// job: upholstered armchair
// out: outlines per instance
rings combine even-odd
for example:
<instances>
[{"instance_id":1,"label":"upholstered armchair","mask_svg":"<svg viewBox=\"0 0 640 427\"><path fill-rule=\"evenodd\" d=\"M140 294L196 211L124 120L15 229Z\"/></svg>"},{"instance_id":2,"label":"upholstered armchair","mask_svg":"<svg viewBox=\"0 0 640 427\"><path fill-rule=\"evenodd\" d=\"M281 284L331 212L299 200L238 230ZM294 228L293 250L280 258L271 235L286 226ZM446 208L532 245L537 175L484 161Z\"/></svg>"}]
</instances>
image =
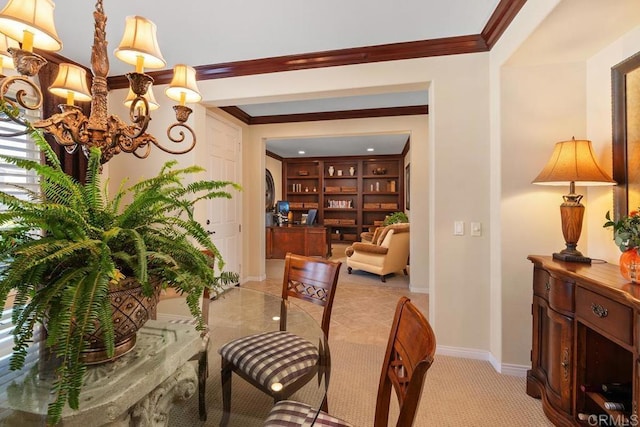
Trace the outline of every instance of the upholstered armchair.
<instances>
[{"instance_id":1,"label":"upholstered armchair","mask_svg":"<svg viewBox=\"0 0 640 427\"><path fill-rule=\"evenodd\" d=\"M409 255L409 235L410 227L409 223L399 223L390 225L383 227L372 243L356 242L351 246L346 249L348 273L351 274L353 269L363 270L380 276L382 282L385 282L385 275L402 270L407 275L407 266Z\"/></svg>"},{"instance_id":2,"label":"upholstered armchair","mask_svg":"<svg viewBox=\"0 0 640 427\"><path fill-rule=\"evenodd\" d=\"M361 242L366 243L371 243L377 240L383 228L384 227L375 226L373 227L369 227L368 231L365 231L360 234L361 240Z\"/></svg>"}]
</instances>

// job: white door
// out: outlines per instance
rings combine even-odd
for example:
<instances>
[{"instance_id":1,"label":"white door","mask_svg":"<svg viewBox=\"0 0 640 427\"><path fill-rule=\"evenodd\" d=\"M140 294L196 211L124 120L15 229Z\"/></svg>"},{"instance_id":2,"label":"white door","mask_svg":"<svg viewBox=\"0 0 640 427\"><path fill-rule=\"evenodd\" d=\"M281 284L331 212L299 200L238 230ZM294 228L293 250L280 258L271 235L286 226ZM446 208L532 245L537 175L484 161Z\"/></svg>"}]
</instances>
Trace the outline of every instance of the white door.
<instances>
[{"instance_id":1,"label":"white door","mask_svg":"<svg viewBox=\"0 0 640 427\"><path fill-rule=\"evenodd\" d=\"M219 198L213 199L207 202L207 215L204 226L211 235L212 240L220 252L226 264L225 271L235 272L241 274L242 249L241 244L241 195L239 191L231 189L232 199ZM210 180L225 181L241 183L241 150L242 130L230 123L224 121L218 117L207 113L207 122L206 143L209 155L207 168Z\"/></svg>"}]
</instances>

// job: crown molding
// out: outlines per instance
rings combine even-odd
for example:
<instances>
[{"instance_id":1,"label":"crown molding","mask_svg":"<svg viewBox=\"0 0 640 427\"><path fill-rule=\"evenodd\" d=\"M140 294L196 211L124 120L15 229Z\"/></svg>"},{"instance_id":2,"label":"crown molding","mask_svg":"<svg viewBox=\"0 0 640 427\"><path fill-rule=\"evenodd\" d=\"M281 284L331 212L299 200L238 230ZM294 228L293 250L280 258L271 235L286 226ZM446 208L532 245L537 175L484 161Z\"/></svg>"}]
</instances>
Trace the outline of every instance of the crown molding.
<instances>
[{"instance_id":1,"label":"crown molding","mask_svg":"<svg viewBox=\"0 0 640 427\"><path fill-rule=\"evenodd\" d=\"M489 51L488 47L481 35L469 35L436 39L370 46L326 51L249 60L207 65L195 66L197 81L252 75L309 69L387 61L481 52ZM146 72L153 78L156 85L170 83L173 74L172 70ZM126 76L121 75L107 78L110 89L119 89L128 87L129 83Z\"/></svg>"},{"instance_id":2,"label":"crown molding","mask_svg":"<svg viewBox=\"0 0 640 427\"><path fill-rule=\"evenodd\" d=\"M494 11L481 33L481 36L490 50L493 47L504 32L508 27L527 0L501 0Z\"/></svg>"},{"instance_id":3,"label":"crown molding","mask_svg":"<svg viewBox=\"0 0 640 427\"><path fill-rule=\"evenodd\" d=\"M276 115L264 116L251 116L236 106L221 107L219 108L248 125L268 124L302 122L345 119L354 119L384 117L428 114L428 105L420 105L416 106L409 106L378 108L321 112Z\"/></svg>"},{"instance_id":4,"label":"crown molding","mask_svg":"<svg viewBox=\"0 0 640 427\"><path fill-rule=\"evenodd\" d=\"M526 2L526 0L501 0L480 34L370 46L257 59L196 66L197 80L205 80L298 70L408 59L482 52L488 51L492 48ZM173 70L161 70L147 73L153 77L156 85L170 83ZM108 85L110 89L127 88L129 83L125 75L108 77Z\"/></svg>"}]
</instances>

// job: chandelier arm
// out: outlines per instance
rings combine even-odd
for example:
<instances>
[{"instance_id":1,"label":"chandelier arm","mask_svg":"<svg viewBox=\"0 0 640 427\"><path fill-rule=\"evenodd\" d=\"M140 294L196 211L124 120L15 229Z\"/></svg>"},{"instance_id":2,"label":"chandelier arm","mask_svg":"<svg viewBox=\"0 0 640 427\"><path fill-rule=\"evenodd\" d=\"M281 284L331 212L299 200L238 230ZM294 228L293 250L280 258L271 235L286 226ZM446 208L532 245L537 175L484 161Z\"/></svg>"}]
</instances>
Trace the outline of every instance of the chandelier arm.
<instances>
[{"instance_id":1,"label":"chandelier arm","mask_svg":"<svg viewBox=\"0 0 640 427\"><path fill-rule=\"evenodd\" d=\"M94 34L91 55L91 65L93 76L90 93L91 97L90 112L86 115L73 104L73 97L68 97L68 104L61 105L61 112L32 124L35 128L52 135L58 144L63 146L68 153L73 153L80 147L86 156L93 146L102 149L102 165L121 152L131 153L141 159L147 158L153 145L169 154L183 154L192 150L196 143L196 135L192 128L185 124L192 110L184 105L186 94L182 93L181 105L174 106L177 122L167 128L167 135L172 142L187 148L174 150L163 146L147 130L151 119L149 102L145 96L153 82L153 78L142 72L144 62L137 58L136 72L127 74L132 92L136 95L130 107L130 124L126 124L117 117L108 115L108 93L107 76L109 72L109 61L107 53L106 24L107 18L103 6L103 0L96 0L94 13ZM19 114L19 110L39 110L43 104L43 94L39 86L29 79L37 75L40 69L46 62L45 58L30 51L11 47L9 49L16 69L20 75L7 77L0 75L0 110L7 112L6 117L0 116L0 122L12 121L20 125L24 130L1 134L0 138L27 134L28 120ZM195 84L195 69L188 68L192 71L184 76L176 71L177 75L185 78L186 82L177 81L174 87L196 93L186 102L198 102L200 97ZM56 88L55 94L61 89L88 96L85 82L80 84L80 90L68 89L65 85ZM20 88L15 91L15 97L7 98L10 87L15 84L27 85L29 89ZM153 34L147 38L157 45L154 25ZM151 55L165 63L158 50ZM82 79L86 79L84 70L81 71ZM60 73L65 81L67 73ZM176 128L176 136L171 135ZM133 51L138 52L137 46Z\"/></svg>"},{"instance_id":2,"label":"chandelier arm","mask_svg":"<svg viewBox=\"0 0 640 427\"><path fill-rule=\"evenodd\" d=\"M109 117L107 130L105 138L107 146L103 147L103 157L102 162L104 163L109 160L112 156L121 152L132 153L137 157L143 159L149 155L151 147L151 143L156 144L155 137L147 133L141 133L139 127L125 124L119 117L113 115Z\"/></svg>"},{"instance_id":3,"label":"chandelier arm","mask_svg":"<svg viewBox=\"0 0 640 427\"><path fill-rule=\"evenodd\" d=\"M25 76L5 76L0 84L0 93L4 101L10 104L15 108L24 108L30 110L37 110L42 106L43 100L43 96L40 88ZM25 89L17 89L15 97L15 101L5 96L13 84L25 84L33 90L34 94L30 96ZM34 97L31 101L27 98Z\"/></svg>"},{"instance_id":4,"label":"chandelier arm","mask_svg":"<svg viewBox=\"0 0 640 427\"><path fill-rule=\"evenodd\" d=\"M136 157L142 159L146 159L149 155L151 151L151 145L147 144L143 147L145 148L144 153L140 154L139 150L135 150L131 153Z\"/></svg>"},{"instance_id":5,"label":"chandelier arm","mask_svg":"<svg viewBox=\"0 0 640 427\"><path fill-rule=\"evenodd\" d=\"M88 143L91 138L87 129L89 119L81 112L79 108L69 108L69 106L64 106L68 108L64 112L55 114L49 118L35 122L32 126L54 136L58 144L65 146L84 145Z\"/></svg>"},{"instance_id":6,"label":"chandelier arm","mask_svg":"<svg viewBox=\"0 0 640 427\"><path fill-rule=\"evenodd\" d=\"M65 151L69 154L74 154L77 150L79 146L76 144L72 146L63 146Z\"/></svg>"},{"instance_id":7,"label":"chandelier arm","mask_svg":"<svg viewBox=\"0 0 640 427\"><path fill-rule=\"evenodd\" d=\"M149 104L146 98L142 96L138 95L134 99L131 104L129 113L131 122L134 124L135 129L137 129L136 133L132 135L133 138L137 138L143 135L146 131L148 127L151 118L149 112Z\"/></svg>"},{"instance_id":8,"label":"chandelier arm","mask_svg":"<svg viewBox=\"0 0 640 427\"><path fill-rule=\"evenodd\" d=\"M180 128L186 129L191 137L191 144L186 148L182 150L172 150L163 146L154 139L153 144L160 149L170 154L174 154L178 155L187 153L193 149L196 143L196 137L195 133L191 127L182 122L178 122L171 125L167 130L167 136L173 143L180 144L186 140L185 132L182 130L178 130ZM172 131L176 128L179 137L172 136Z\"/></svg>"}]
</instances>

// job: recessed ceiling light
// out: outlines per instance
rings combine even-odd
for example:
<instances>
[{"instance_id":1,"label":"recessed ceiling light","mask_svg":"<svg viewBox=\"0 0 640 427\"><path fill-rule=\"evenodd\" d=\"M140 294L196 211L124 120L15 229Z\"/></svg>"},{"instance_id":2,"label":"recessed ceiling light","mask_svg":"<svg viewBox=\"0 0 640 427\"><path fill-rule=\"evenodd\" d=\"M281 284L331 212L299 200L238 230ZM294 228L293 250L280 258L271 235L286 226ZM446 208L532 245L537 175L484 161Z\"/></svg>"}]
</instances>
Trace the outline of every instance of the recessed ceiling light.
<instances>
[{"instance_id":1,"label":"recessed ceiling light","mask_svg":"<svg viewBox=\"0 0 640 427\"><path fill-rule=\"evenodd\" d=\"M369 152L373 152L374 150L374 148L367 148L368 153Z\"/></svg>"},{"instance_id":2,"label":"recessed ceiling light","mask_svg":"<svg viewBox=\"0 0 640 427\"><path fill-rule=\"evenodd\" d=\"M297 152L299 153L297 154L305 154L305 151L301 150Z\"/></svg>"}]
</instances>

